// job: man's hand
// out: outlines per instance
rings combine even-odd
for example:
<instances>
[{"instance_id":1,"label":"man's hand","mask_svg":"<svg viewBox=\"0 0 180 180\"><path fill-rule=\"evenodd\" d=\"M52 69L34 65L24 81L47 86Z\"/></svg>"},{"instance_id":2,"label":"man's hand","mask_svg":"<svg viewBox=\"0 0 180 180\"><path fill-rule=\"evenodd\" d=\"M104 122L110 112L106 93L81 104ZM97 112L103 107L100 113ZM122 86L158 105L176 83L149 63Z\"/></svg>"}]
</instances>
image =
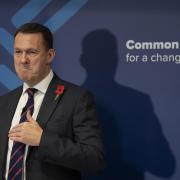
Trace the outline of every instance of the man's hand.
<instances>
[{"instance_id":1,"label":"man's hand","mask_svg":"<svg viewBox=\"0 0 180 180\"><path fill-rule=\"evenodd\" d=\"M27 145L34 146L39 146L39 145L41 138L43 130L42 129L36 121L34 120L30 114L30 113L28 110L26 117L27 117L27 121L19 124L13 127L9 132L9 136L10 140L21 142Z\"/></svg>"}]
</instances>

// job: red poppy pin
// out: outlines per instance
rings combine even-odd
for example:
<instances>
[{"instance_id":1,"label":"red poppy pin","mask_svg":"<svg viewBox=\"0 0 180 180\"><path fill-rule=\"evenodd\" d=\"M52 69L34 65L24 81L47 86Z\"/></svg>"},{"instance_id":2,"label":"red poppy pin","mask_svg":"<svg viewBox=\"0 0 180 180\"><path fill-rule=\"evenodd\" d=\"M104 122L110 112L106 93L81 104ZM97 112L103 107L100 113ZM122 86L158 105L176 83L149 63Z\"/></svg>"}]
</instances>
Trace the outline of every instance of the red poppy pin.
<instances>
[{"instance_id":1,"label":"red poppy pin","mask_svg":"<svg viewBox=\"0 0 180 180\"><path fill-rule=\"evenodd\" d=\"M55 96L54 100L57 100L59 96L61 96L63 93L65 89L63 85L57 85L57 89L55 91L56 96Z\"/></svg>"}]
</instances>

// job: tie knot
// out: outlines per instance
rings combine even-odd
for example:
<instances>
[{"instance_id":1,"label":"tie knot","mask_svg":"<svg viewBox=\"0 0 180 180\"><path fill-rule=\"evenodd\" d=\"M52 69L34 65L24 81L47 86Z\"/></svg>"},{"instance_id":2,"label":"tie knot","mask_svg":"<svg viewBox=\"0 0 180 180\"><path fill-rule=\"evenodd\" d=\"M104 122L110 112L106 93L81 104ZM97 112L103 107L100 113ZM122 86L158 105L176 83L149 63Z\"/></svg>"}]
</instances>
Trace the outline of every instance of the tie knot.
<instances>
[{"instance_id":1,"label":"tie knot","mask_svg":"<svg viewBox=\"0 0 180 180\"><path fill-rule=\"evenodd\" d=\"M34 88L29 88L25 91L27 92L29 96L34 96L34 95L38 90Z\"/></svg>"}]
</instances>

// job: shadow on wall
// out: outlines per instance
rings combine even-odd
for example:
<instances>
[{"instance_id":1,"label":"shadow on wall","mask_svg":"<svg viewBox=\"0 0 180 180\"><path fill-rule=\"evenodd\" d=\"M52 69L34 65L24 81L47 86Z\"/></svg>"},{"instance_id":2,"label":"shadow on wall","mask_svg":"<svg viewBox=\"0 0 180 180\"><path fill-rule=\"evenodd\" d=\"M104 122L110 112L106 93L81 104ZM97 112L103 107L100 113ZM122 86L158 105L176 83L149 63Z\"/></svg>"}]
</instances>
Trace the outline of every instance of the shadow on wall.
<instances>
[{"instance_id":1,"label":"shadow on wall","mask_svg":"<svg viewBox=\"0 0 180 180\"><path fill-rule=\"evenodd\" d=\"M144 180L144 173L149 172L158 177L169 177L173 175L175 168L175 159L163 134L158 118L154 112L150 97L148 95L128 87L122 86L114 81L114 76L118 61L117 48L117 44L115 36L107 30L96 30L86 35L82 43L82 53L80 59L81 64L86 70L87 74L87 78L83 85L83 86L91 91L95 96L97 105L97 109L103 131L103 137L107 162L107 166L101 174L92 176L88 175L83 176L83 180L109 180L113 178L115 179L130 180Z\"/></svg>"}]
</instances>

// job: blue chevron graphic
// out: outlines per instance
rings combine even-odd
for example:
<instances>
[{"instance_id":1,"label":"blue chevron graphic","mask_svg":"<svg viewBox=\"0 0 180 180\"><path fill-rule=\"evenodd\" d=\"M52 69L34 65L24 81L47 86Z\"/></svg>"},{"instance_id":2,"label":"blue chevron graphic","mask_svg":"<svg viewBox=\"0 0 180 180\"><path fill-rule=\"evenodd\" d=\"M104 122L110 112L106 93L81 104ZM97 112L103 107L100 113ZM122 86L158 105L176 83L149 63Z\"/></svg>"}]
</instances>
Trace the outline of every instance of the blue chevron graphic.
<instances>
[{"instance_id":1,"label":"blue chevron graphic","mask_svg":"<svg viewBox=\"0 0 180 180\"><path fill-rule=\"evenodd\" d=\"M1 41L0 42L5 49L12 55L13 55L13 36L3 28L0 28L0 37Z\"/></svg>"},{"instance_id":2,"label":"blue chevron graphic","mask_svg":"<svg viewBox=\"0 0 180 180\"><path fill-rule=\"evenodd\" d=\"M32 20L34 18L52 1L53 0L30 0L26 5L16 12L16 14L11 18L12 22L17 28L21 25Z\"/></svg>"},{"instance_id":3,"label":"blue chevron graphic","mask_svg":"<svg viewBox=\"0 0 180 180\"><path fill-rule=\"evenodd\" d=\"M0 65L0 81L4 86L10 90L11 90L17 87L21 84L23 83L19 80L19 79L9 68L4 65Z\"/></svg>"},{"instance_id":4,"label":"blue chevron graphic","mask_svg":"<svg viewBox=\"0 0 180 180\"><path fill-rule=\"evenodd\" d=\"M70 1L61 9L53 16L48 20L47 21L45 24L47 26L51 29L52 32L55 32L56 31L61 27L73 16L89 1L87 0L72 0Z\"/></svg>"},{"instance_id":5,"label":"blue chevron graphic","mask_svg":"<svg viewBox=\"0 0 180 180\"><path fill-rule=\"evenodd\" d=\"M89 1L87 0L70 0L66 5L59 10L43 24L49 27L53 33L57 31L60 28L70 19ZM30 0L20 10L18 10L11 20L15 27L19 27L22 23L28 22L35 18L52 0ZM17 78L16 74L9 69L9 68L4 65L0 65L0 81L4 86L10 90L11 90L19 86L22 82ZM0 31L0 40L1 38L0 44L7 50L10 55L13 55L13 36L7 31L3 28L1 26ZM3 78L6 77L6 79Z\"/></svg>"}]
</instances>

